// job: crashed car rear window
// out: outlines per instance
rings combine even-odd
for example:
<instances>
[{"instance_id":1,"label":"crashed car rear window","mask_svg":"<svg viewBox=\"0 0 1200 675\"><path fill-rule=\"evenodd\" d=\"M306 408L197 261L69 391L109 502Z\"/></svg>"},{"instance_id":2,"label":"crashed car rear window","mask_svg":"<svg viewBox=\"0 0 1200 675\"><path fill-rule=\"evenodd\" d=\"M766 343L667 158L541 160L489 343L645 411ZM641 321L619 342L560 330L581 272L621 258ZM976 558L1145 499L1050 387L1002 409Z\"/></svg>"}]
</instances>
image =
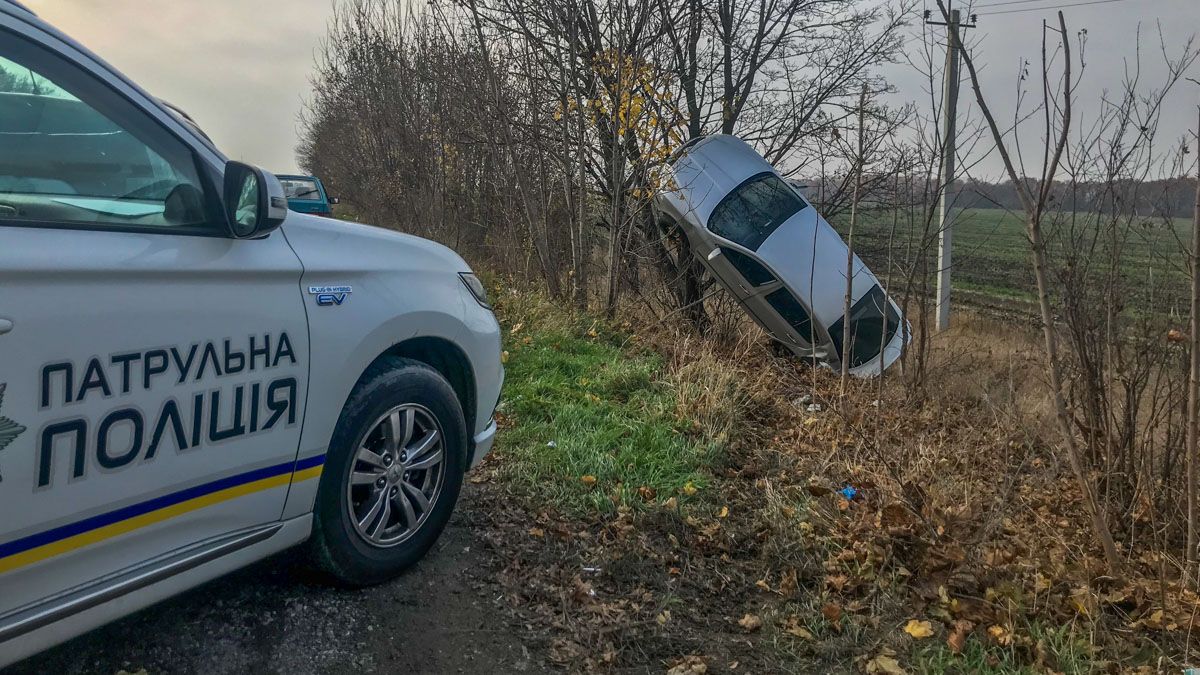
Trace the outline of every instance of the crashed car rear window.
<instances>
[{"instance_id":1,"label":"crashed car rear window","mask_svg":"<svg viewBox=\"0 0 1200 675\"><path fill-rule=\"evenodd\" d=\"M713 211L709 219L708 228L715 234L755 251L781 224L806 206L790 187L773 172L765 172L750 178L724 198Z\"/></svg>"}]
</instances>

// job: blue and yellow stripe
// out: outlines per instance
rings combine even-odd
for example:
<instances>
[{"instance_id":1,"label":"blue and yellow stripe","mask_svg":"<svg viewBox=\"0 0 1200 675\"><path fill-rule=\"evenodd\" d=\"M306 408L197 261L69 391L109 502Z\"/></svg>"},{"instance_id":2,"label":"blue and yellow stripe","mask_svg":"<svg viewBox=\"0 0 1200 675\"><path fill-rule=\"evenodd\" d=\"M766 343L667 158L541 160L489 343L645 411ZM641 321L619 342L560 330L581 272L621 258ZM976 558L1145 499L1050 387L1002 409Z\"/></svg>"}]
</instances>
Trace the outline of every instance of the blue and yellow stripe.
<instances>
[{"instance_id":1,"label":"blue and yellow stripe","mask_svg":"<svg viewBox=\"0 0 1200 675\"><path fill-rule=\"evenodd\" d=\"M266 467L218 479L57 527L0 544L0 574L87 546L209 506L257 492L319 477L324 463L324 454Z\"/></svg>"}]
</instances>

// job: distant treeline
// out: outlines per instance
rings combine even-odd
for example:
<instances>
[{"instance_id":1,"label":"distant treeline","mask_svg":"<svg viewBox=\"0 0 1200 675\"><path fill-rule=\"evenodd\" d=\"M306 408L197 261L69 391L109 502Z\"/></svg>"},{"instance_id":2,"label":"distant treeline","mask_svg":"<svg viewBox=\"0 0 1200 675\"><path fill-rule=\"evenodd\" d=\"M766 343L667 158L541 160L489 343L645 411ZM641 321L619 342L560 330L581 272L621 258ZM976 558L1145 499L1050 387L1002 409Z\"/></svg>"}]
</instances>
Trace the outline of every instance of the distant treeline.
<instances>
[{"instance_id":1,"label":"distant treeline","mask_svg":"<svg viewBox=\"0 0 1200 675\"><path fill-rule=\"evenodd\" d=\"M1055 181L1050 201L1053 210L1080 213L1110 213L1135 214L1142 218L1180 218L1190 220L1194 214L1196 198L1196 179L1191 177L1174 178L1142 181L1124 179L1106 183L1098 181ZM929 194L940 194L940 186L930 180L903 172L880 177L871 183L863 198L864 206L886 210L898 205L916 206L927 202ZM1012 181L995 183L976 180L955 181L953 188L955 205L960 208L977 209L992 209L1021 212L1022 206ZM849 215L838 206L845 186L841 177L835 176L822 180L818 177L797 177L791 181L820 207L829 220L836 224ZM1035 184L1034 179L1027 179L1032 189Z\"/></svg>"},{"instance_id":2,"label":"distant treeline","mask_svg":"<svg viewBox=\"0 0 1200 675\"><path fill-rule=\"evenodd\" d=\"M1146 217L1164 217L1191 218L1194 213L1196 197L1196 178L1181 177L1148 181L1117 181L1117 190L1098 182L1057 182L1052 192L1055 207L1072 211L1091 212L1132 211ZM1021 211L1021 205L1012 181L993 183L972 180L955 183L958 194L956 204L964 208L997 209ZM1131 202L1126 204L1113 204L1114 195Z\"/></svg>"}]
</instances>

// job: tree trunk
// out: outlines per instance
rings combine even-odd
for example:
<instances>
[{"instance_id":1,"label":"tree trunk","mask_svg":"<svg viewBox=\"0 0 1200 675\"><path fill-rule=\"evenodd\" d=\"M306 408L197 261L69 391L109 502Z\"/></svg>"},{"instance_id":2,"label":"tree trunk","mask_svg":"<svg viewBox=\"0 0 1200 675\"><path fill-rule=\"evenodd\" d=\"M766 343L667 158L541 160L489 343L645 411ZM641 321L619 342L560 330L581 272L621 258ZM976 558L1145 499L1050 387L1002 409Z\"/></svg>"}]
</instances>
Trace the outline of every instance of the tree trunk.
<instances>
[{"instance_id":1,"label":"tree trunk","mask_svg":"<svg viewBox=\"0 0 1200 675\"><path fill-rule=\"evenodd\" d=\"M1050 302L1044 239L1040 224L1042 214L1039 207L1028 215L1027 230L1033 252L1035 277L1037 285L1040 314L1049 375L1058 425L1068 452L1069 461L1081 490L1085 505L1092 520L1093 528L1102 546L1109 569L1115 573L1121 569L1122 564L1104 514L1096 497L1093 481L1088 475L1079 445L1076 441L1071 417L1064 397L1053 314Z\"/></svg>"},{"instance_id":2,"label":"tree trunk","mask_svg":"<svg viewBox=\"0 0 1200 675\"><path fill-rule=\"evenodd\" d=\"M858 124L857 155L855 159L855 179L847 241L846 280L843 313L843 331L841 356L841 375L840 390L843 398L847 392L852 345L851 313L853 297L854 263L854 233L857 221L862 185L862 178L865 162L865 111L868 90L865 82L860 96L858 111Z\"/></svg>"}]
</instances>

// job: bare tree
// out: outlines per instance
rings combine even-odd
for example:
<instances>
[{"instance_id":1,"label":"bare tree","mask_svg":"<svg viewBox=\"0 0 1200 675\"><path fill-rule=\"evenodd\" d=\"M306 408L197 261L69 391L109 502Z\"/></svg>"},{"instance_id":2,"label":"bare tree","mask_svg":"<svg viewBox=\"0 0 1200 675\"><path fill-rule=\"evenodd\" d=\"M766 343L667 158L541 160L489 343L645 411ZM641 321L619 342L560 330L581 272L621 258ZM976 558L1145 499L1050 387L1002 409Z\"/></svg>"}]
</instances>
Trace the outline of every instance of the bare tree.
<instances>
[{"instance_id":1,"label":"bare tree","mask_svg":"<svg viewBox=\"0 0 1200 675\"><path fill-rule=\"evenodd\" d=\"M1115 572L1121 569L1122 564L1105 516L1099 505L1093 481L1087 473L1083 456L1075 436L1063 389L1063 379L1047 274L1047 251L1042 226L1051 191L1069 136L1072 117L1072 98L1071 45L1063 13L1058 11L1058 33L1063 61L1061 80L1061 93L1056 99L1050 85L1050 61L1043 38L1042 63L1043 99L1046 121L1046 152L1039 179L1032 187L1024 181L1012 159L1005 136L995 119L981 89L978 73L971 53L963 48L958 34L952 30L951 35L963 55L975 98L991 132L1006 171L1015 185L1026 215L1026 229L1031 248L1048 374L1059 430L1097 538L1101 545L1109 568ZM943 0L937 0L944 20L951 21Z\"/></svg>"}]
</instances>

